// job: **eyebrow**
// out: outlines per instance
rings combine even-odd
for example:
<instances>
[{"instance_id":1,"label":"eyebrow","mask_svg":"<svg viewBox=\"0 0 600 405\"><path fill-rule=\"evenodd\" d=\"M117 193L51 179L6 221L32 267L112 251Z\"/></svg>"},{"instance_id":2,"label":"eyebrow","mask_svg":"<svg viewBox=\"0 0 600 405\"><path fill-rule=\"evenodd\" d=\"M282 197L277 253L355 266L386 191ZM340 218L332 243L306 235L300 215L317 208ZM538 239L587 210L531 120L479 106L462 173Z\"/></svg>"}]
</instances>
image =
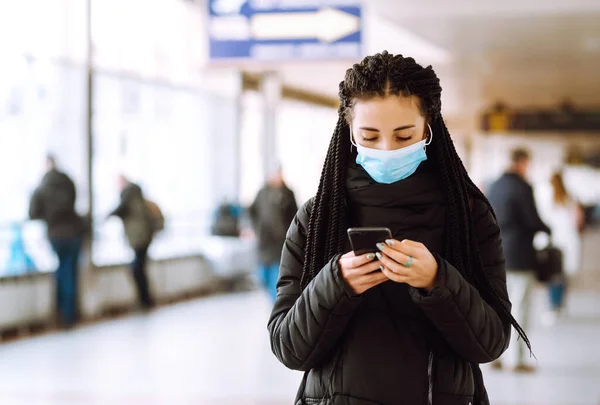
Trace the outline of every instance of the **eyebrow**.
<instances>
[{"instance_id":1,"label":"eyebrow","mask_svg":"<svg viewBox=\"0 0 600 405\"><path fill-rule=\"evenodd\" d=\"M401 126L394 129L393 132L394 132L416 127L414 126L416 125L404 125L406 126ZM374 132L380 132L378 129L370 127L361 127L358 129Z\"/></svg>"}]
</instances>

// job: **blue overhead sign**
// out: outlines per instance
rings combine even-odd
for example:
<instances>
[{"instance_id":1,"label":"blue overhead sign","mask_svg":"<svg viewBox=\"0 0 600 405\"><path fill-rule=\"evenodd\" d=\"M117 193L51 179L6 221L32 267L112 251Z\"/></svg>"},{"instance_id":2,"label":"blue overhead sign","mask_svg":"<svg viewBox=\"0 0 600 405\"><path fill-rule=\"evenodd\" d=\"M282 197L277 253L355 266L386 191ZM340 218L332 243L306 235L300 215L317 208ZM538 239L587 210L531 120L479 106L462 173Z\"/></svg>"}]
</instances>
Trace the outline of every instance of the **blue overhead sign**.
<instances>
[{"instance_id":1,"label":"blue overhead sign","mask_svg":"<svg viewBox=\"0 0 600 405\"><path fill-rule=\"evenodd\" d=\"M249 60L264 61L354 59L361 57L361 0L209 0L209 18L208 25L209 47L209 56L211 61L228 60Z\"/></svg>"}]
</instances>

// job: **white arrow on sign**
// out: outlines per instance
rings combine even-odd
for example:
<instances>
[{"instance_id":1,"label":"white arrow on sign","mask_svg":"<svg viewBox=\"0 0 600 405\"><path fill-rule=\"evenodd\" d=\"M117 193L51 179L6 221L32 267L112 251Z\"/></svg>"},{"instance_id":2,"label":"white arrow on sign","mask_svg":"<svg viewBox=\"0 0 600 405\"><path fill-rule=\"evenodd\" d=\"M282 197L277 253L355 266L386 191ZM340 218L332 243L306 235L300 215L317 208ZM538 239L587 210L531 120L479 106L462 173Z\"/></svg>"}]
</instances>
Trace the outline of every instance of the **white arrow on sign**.
<instances>
[{"instance_id":1,"label":"white arrow on sign","mask_svg":"<svg viewBox=\"0 0 600 405\"><path fill-rule=\"evenodd\" d=\"M324 42L332 42L360 30L360 19L356 16L340 10L329 8L325 8L315 12L269 13L257 14L251 17L250 27L252 37L261 40L275 40L279 39L284 40L310 38L316 38Z\"/></svg>"}]
</instances>

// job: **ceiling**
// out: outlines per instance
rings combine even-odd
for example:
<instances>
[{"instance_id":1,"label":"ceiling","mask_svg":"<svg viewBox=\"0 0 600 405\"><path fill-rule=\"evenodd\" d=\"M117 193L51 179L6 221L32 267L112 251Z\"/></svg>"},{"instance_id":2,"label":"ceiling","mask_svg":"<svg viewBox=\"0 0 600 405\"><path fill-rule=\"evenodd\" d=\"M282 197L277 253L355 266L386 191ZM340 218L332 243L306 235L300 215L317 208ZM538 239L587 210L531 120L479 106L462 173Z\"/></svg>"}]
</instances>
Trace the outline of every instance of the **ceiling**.
<instances>
[{"instance_id":1,"label":"ceiling","mask_svg":"<svg viewBox=\"0 0 600 405\"><path fill-rule=\"evenodd\" d=\"M503 16L544 15L561 14L573 12L600 12L600 3L596 0L506 0L500 1L464 0L451 1L443 0L369 0L368 4L372 4L380 10L385 11L388 15L403 16L407 18L420 17L429 18L439 16L468 16L479 17L488 15L493 16Z\"/></svg>"},{"instance_id":2,"label":"ceiling","mask_svg":"<svg viewBox=\"0 0 600 405\"><path fill-rule=\"evenodd\" d=\"M370 0L364 14L365 53L373 53L384 49L413 56L422 64L432 64L449 92L450 99L445 105L469 105L475 108L483 103L496 98L515 98L517 103L529 104L556 102L555 98L570 97L588 103L600 103L600 14L600 0L506 0L500 1L462 0L455 2L444 0ZM337 87L351 61L340 63L321 64L315 67L310 65L287 65L280 68L286 83L331 95L337 95Z\"/></svg>"},{"instance_id":3,"label":"ceiling","mask_svg":"<svg viewBox=\"0 0 600 405\"><path fill-rule=\"evenodd\" d=\"M396 18L395 22L425 39L451 51L455 56L466 56L503 55L510 60L528 62L541 58L545 60L559 60L563 58L586 58L600 53L600 49L595 50L591 45L596 41L600 41L600 12L593 14L539 15L515 16L441 16L433 18L412 18L408 19Z\"/></svg>"},{"instance_id":4,"label":"ceiling","mask_svg":"<svg viewBox=\"0 0 600 405\"><path fill-rule=\"evenodd\" d=\"M501 2L484 2L473 0L462 0L452 4L441 0L422 0L418 2L399 0L392 2L381 0L375 0L373 5L386 19L451 52L455 60L492 58L493 63L515 64L546 63L569 65L575 62L597 61L600 57L600 2L596 0L544 0L505 0Z\"/></svg>"}]
</instances>

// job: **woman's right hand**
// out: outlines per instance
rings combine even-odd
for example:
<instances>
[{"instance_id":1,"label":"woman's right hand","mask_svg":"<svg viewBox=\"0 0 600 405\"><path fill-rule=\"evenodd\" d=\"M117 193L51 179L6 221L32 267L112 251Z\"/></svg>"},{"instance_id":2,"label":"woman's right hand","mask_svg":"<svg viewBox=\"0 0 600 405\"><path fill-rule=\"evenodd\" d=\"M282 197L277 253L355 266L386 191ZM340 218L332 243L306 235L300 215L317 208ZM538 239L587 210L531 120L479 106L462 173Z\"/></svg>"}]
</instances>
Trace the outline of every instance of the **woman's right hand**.
<instances>
[{"instance_id":1,"label":"woman's right hand","mask_svg":"<svg viewBox=\"0 0 600 405\"><path fill-rule=\"evenodd\" d=\"M342 256L338 262L342 277L355 294L359 295L372 288L384 282L389 280L380 269L381 263L376 258L375 254L371 253L357 256L352 251Z\"/></svg>"}]
</instances>

